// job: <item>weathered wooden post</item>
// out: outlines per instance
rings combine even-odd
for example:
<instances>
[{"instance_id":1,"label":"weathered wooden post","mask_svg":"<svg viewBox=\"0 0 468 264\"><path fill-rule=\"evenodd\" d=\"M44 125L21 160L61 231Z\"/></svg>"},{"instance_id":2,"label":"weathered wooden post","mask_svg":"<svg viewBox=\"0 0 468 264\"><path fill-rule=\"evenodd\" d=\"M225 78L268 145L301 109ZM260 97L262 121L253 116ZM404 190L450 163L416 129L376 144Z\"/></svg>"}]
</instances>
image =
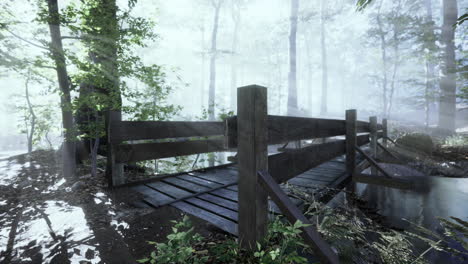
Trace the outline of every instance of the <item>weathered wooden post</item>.
<instances>
[{"instance_id":1,"label":"weathered wooden post","mask_svg":"<svg viewBox=\"0 0 468 264\"><path fill-rule=\"evenodd\" d=\"M123 164L116 162L116 153L117 145L121 143L112 139L113 133L118 132L113 128L117 124L121 121L121 111L109 111L109 114L107 128L107 160L106 175L108 178L109 186L115 186L120 185L125 183Z\"/></svg>"},{"instance_id":2,"label":"weathered wooden post","mask_svg":"<svg viewBox=\"0 0 468 264\"><path fill-rule=\"evenodd\" d=\"M255 85L251 85L238 88L237 95L237 107L238 111L237 118L238 152L238 169L239 173L238 196L238 228L239 240L241 247L248 249L255 249L257 241L261 240L265 236L267 225L268 202L266 193L257 181L257 172L261 170L268 171L267 132L267 88Z\"/></svg>"},{"instance_id":3,"label":"weathered wooden post","mask_svg":"<svg viewBox=\"0 0 468 264\"><path fill-rule=\"evenodd\" d=\"M356 165L356 154L355 149L357 142L356 136L357 132L356 126L357 114L355 108L350 110L346 110L346 118L345 122L346 126L346 170L348 175L352 176L354 173Z\"/></svg>"},{"instance_id":4,"label":"weathered wooden post","mask_svg":"<svg viewBox=\"0 0 468 264\"><path fill-rule=\"evenodd\" d=\"M383 133L383 144L386 148L388 145L387 145L388 129L388 125L387 120L385 117L382 121Z\"/></svg>"},{"instance_id":5,"label":"weathered wooden post","mask_svg":"<svg viewBox=\"0 0 468 264\"><path fill-rule=\"evenodd\" d=\"M377 118L376 116L373 116L369 117L369 125L370 137L370 141L371 157L375 159L376 159L377 155L377 142L378 138L377 131ZM376 166L371 166L371 174L373 175L377 175L377 169L374 167Z\"/></svg>"}]
</instances>

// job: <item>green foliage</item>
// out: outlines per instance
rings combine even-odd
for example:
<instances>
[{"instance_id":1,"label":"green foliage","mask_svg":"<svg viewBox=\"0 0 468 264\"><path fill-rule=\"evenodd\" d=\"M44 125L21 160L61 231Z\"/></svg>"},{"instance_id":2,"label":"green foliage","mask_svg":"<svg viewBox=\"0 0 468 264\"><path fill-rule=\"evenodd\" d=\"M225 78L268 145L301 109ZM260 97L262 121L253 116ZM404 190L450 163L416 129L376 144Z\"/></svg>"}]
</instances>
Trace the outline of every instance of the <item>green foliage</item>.
<instances>
[{"instance_id":1,"label":"green foliage","mask_svg":"<svg viewBox=\"0 0 468 264\"><path fill-rule=\"evenodd\" d=\"M454 136L450 136L445 139L444 145L451 146L464 146L468 145L468 138L467 136L459 135L452 135Z\"/></svg>"},{"instance_id":2,"label":"green foliage","mask_svg":"<svg viewBox=\"0 0 468 264\"><path fill-rule=\"evenodd\" d=\"M200 235L194 233L193 229L186 215L181 222L174 222L173 233L167 236L167 242L163 243L149 242L157 248L149 257L139 260L138 263L227 263L254 263L271 264L308 263L307 259L298 255L298 251L309 249L304 245L300 236L301 230L305 225L299 222L292 225L282 222L279 217L269 224L269 231L265 239L262 243L258 243L255 251L251 253L246 252L240 249L237 242L233 239L229 238L221 241L205 243ZM198 251L194 249L201 246L208 248Z\"/></svg>"},{"instance_id":3,"label":"green foliage","mask_svg":"<svg viewBox=\"0 0 468 264\"><path fill-rule=\"evenodd\" d=\"M290 188L295 197L304 201L307 209L306 214L314 224L319 232L323 235L326 241L333 247L337 249L341 263L353 263L358 260L363 263L426 263L425 260L416 256L413 251L413 244L409 241L410 236L404 233L389 229L379 225L364 215L358 213L355 209L351 208L346 205L342 205L335 208L331 208L315 201L313 196L302 190L294 188Z\"/></svg>"},{"instance_id":4,"label":"green foliage","mask_svg":"<svg viewBox=\"0 0 468 264\"><path fill-rule=\"evenodd\" d=\"M195 254L194 243L200 242L203 239L200 235L194 232L194 228L192 227L188 217L184 216L183 220L179 222L173 221L174 225L172 228L172 233L167 236L167 242L163 243L149 242L150 244L155 245L156 251L152 252L149 257L137 261L140 263L162 264L179 263L192 263L194 264L205 263L209 257L200 257Z\"/></svg>"}]
</instances>

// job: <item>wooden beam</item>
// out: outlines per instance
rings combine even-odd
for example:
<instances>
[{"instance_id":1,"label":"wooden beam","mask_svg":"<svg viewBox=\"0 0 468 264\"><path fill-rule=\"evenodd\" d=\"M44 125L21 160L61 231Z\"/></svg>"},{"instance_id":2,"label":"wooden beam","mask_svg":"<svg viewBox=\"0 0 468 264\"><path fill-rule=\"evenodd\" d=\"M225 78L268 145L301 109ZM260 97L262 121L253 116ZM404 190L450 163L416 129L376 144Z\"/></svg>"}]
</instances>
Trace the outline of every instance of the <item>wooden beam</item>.
<instances>
[{"instance_id":1,"label":"wooden beam","mask_svg":"<svg viewBox=\"0 0 468 264\"><path fill-rule=\"evenodd\" d=\"M345 118L346 126L346 170L349 176L353 174L356 166L356 159L355 146L357 145L356 132L357 134L356 124L357 114L355 109L350 110L346 110L346 120Z\"/></svg>"},{"instance_id":2,"label":"wooden beam","mask_svg":"<svg viewBox=\"0 0 468 264\"><path fill-rule=\"evenodd\" d=\"M345 124L343 120L324 119L296 117L280 116L268 116L268 144L276 144L291 141L295 141L303 139L308 139L328 137L344 135L345 131Z\"/></svg>"},{"instance_id":3,"label":"wooden beam","mask_svg":"<svg viewBox=\"0 0 468 264\"><path fill-rule=\"evenodd\" d=\"M161 139L168 138L191 137L203 137L219 135L224 135L224 122L208 121L120 121L122 122L117 122L111 125L111 142L119 142L133 140Z\"/></svg>"},{"instance_id":4,"label":"wooden beam","mask_svg":"<svg viewBox=\"0 0 468 264\"><path fill-rule=\"evenodd\" d=\"M112 126L121 122L121 111L108 111L107 138L107 157L106 174L109 180L109 186L115 187L124 184L126 181L124 174L123 163L119 162L117 156L117 152L119 141L112 141Z\"/></svg>"},{"instance_id":5,"label":"wooden beam","mask_svg":"<svg viewBox=\"0 0 468 264\"><path fill-rule=\"evenodd\" d=\"M345 122L342 120L297 117L279 116L275 116L269 115L267 124L268 130L268 144L278 144L291 141L296 141L304 139L309 139L329 137L344 135L345 133ZM231 117L225 120L225 127L226 147L233 148L237 147L237 117ZM361 121L364 127L368 127L367 122ZM364 133L369 129L365 129Z\"/></svg>"},{"instance_id":6,"label":"wooden beam","mask_svg":"<svg viewBox=\"0 0 468 264\"><path fill-rule=\"evenodd\" d=\"M281 211L291 224L294 224L297 220L309 226L302 228L302 231L301 235L306 243L310 245L316 256L320 259L321 263L339 263L338 256L320 235L309 220L308 220L292 202L287 195L283 192L278 184L267 171L258 171L258 180L260 184L267 192L271 198L280 209Z\"/></svg>"},{"instance_id":7,"label":"wooden beam","mask_svg":"<svg viewBox=\"0 0 468 264\"><path fill-rule=\"evenodd\" d=\"M388 130L388 122L386 118L385 117L382 121L383 133L382 137L383 139L383 143L385 147L387 146Z\"/></svg>"},{"instance_id":8,"label":"wooden beam","mask_svg":"<svg viewBox=\"0 0 468 264\"><path fill-rule=\"evenodd\" d=\"M389 178L377 175L369 175L367 174L357 173L352 177L353 181L363 183L382 186L387 187L407 190L408 189L412 189L414 185L413 182L407 179L400 177L391 177Z\"/></svg>"},{"instance_id":9,"label":"wooden beam","mask_svg":"<svg viewBox=\"0 0 468 264\"><path fill-rule=\"evenodd\" d=\"M356 146L355 149L369 162L371 166L373 166L379 171L386 177L388 178L392 178L392 176L387 173L375 160L364 152L360 147Z\"/></svg>"},{"instance_id":10,"label":"wooden beam","mask_svg":"<svg viewBox=\"0 0 468 264\"><path fill-rule=\"evenodd\" d=\"M361 161L356 167L355 170L356 173L361 173L361 172L369 167L370 167L370 163L366 160Z\"/></svg>"},{"instance_id":11,"label":"wooden beam","mask_svg":"<svg viewBox=\"0 0 468 264\"><path fill-rule=\"evenodd\" d=\"M259 185L257 179L257 170L268 170L267 131L267 88L255 85L238 88L237 101L238 114L237 119L238 155L239 186L238 188L239 218L238 225L240 246L248 250L255 250L257 241L261 241L266 234L268 209L268 199L267 194Z\"/></svg>"},{"instance_id":12,"label":"wooden beam","mask_svg":"<svg viewBox=\"0 0 468 264\"><path fill-rule=\"evenodd\" d=\"M372 157L374 159L378 158L377 157L377 117L375 116L371 116L370 118L369 116L370 128L370 157ZM373 174L377 174L377 170L373 165L371 168L371 173Z\"/></svg>"},{"instance_id":13,"label":"wooden beam","mask_svg":"<svg viewBox=\"0 0 468 264\"><path fill-rule=\"evenodd\" d=\"M134 144L124 144L118 145L115 153L117 162L124 163L172 157L189 155L201 153L207 153L211 152L224 151L224 139L217 139L215 140L200 140L177 142L150 143Z\"/></svg>"},{"instance_id":14,"label":"wooden beam","mask_svg":"<svg viewBox=\"0 0 468 264\"><path fill-rule=\"evenodd\" d=\"M377 142L377 145L388 154L397 160L401 161L400 158L399 158L396 156L383 145L381 143Z\"/></svg>"}]
</instances>

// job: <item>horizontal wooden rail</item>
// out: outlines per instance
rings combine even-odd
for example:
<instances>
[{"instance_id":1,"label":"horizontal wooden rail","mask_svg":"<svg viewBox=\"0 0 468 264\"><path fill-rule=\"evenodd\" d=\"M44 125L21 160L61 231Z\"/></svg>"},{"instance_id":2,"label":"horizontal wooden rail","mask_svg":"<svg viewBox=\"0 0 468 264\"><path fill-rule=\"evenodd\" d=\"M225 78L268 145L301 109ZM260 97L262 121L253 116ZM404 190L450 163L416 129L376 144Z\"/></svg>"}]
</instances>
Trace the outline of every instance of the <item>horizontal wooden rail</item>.
<instances>
[{"instance_id":1,"label":"horizontal wooden rail","mask_svg":"<svg viewBox=\"0 0 468 264\"><path fill-rule=\"evenodd\" d=\"M194 137L200 137L220 135L224 135L224 123L215 121L122 121L118 122L112 123L110 129L110 138L111 142L118 142L134 140L162 139L165 138Z\"/></svg>"},{"instance_id":2,"label":"horizontal wooden rail","mask_svg":"<svg viewBox=\"0 0 468 264\"><path fill-rule=\"evenodd\" d=\"M297 220L308 226L302 228L301 235L306 243L310 245L315 254L320 260L321 263L339 263L339 259L337 255L327 243L320 235L310 222L293 203L283 191L278 184L268 172L264 171L258 171L258 182L280 209L290 223L294 224Z\"/></svg>"},{"instance_id":3,"label":"horizontal wooden rail","mask_svg":"<svg viewBox=\"0 0 468 264\"><path fill-rule=\"evenodd\" d=\"M215 139L211 140L200 140L176 142L153 143L131 144L121 144L117 146L115 157L117 163L124 163L172 157L221 151L225 151L223 139Z\"/></svg>"},{"instance_id":4,"label":"horizontal wooden rail","mask_svg":"<svg viewBox=\"0 0 468 264\"><path fill-rule=\"evenodd\" d=\"M323 163L345 153L346 147L345 140L336 140L336 141L313 145L304 148L288 151L270 156L268 159L269 166L268 170L277 182L282 183ZM367 144L369 141L369 135L362 135L357 137L357 143L359 146Z\"/></svg>"},{"instance_id":5,"label":"horizontal wooden rail","mask_svg":"<svg viewBox=\"0 0 468 264\"><path fill-rule=\"evenodd\" d=\"M356 123L356 127L357 133L370 132L369 126L369 122L363 121L361 121L357 120Z\"/></svg>"}]
</instances>

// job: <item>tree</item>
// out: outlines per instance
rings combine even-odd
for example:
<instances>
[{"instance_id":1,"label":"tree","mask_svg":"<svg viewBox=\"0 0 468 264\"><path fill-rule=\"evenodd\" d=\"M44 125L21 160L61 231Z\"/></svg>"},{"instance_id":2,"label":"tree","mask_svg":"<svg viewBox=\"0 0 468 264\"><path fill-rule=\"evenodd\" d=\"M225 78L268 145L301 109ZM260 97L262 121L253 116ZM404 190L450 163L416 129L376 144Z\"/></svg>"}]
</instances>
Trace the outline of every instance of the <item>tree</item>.
<instances>
[{"instance_id":1,"label":"tree","mask_svg":"<svg viewBox=\"0 0 468 264\"><path fill-rule=\"evenodd\" d=\"M299 0L291 0L290 21L289 47L289 64L288 87L288 96L287 111L288 115L295 115L298 110L297 95L297 62L296 49L298 17Z\"/></svg>"},{"instance_id":2,"label":"tree","mask_svg":"<svg viewBox=\"0 0 468 264\"><path fill-rule=\"evenodd\" d=\"M326 28L325 30L326 13L325 0L320 0L320 38L321 54L322 76L322 87L321 108L321 112L320 110L321 115L325 115L328 111L327 109L328 95L328 69L326 41Z\"/></svg>"},{"instance_id":3,"label":"tree","mask_svg":"<svg viewBox=\"0 0 468 264\"><path fill-rule=\"evenodd\" d=\"M440 88L441 92L440 96L439 119L438 124L439 128L446 129L450 131L455 131L456 99L456 74L455 51L454 39L455 33L454 25L456 24L458 15L457 2L456 0L443 0L443 21L441 39L443 47L443 56L441 68L442 75L440 81Z\"/></svg>"},{"instance_id":4,"label":"tree","mask_svg":"<svg viewBox=\"0 0 468 264\"><path fill-rule=\"evenodd\" d=\"M211 37L210 58L210 68L209 89L208 108L209 116L209 120L215 120L215 108L216 100L215 102L216 88L216 59L218 54L217 45L217 39L219 23L219 17L221 6L225 0L212 0L212 4L214 9L214 13L213 26Z\"/></svg>"},{"instance_id":5,"label":"tree","mask_svg":"<svg viewBox=\"0 0 468 264\"><path fill-rule=\"evenodd\" d=\"M231 46L231 91L230 95L231 99L231 109L233 110L237 108L237 79L238 71L237 69L239 52L238 50L239 34L239 30L241 23L241 9L244 3L244 0L232 0L232 6L231 10L232 10L231 16L234 23L232 43Z\"/></svg>"},{"instance_id":6,"label":"tree","mask_svg":"<svg viewBox=\"0 0 468 264\"><path fill-rule=\"evenodd\" d=\"M62 118L64 133L64 140L62 149L63 167L63 173L65 177L70 177L75 175L76 168L75 147L75 133L76 133L74 124L71 103L70 88L69 79L63 47L60 26L61 17L59 13L57 0L47 0L47 21L49 28L51 41L50 46L51 52L51 56L55 64L56 71L60 90L61 92L60 97L62 113Z\"/></svg>"},{"instance_id":7,"label":"tree","mask_svg":"<svg viewBox=\"0 0 468 264\"><path fill-rule=\"evenodd\" d=\"M425 61L426 74L425 83L425 124L427 128L429 126L430 118L429 114L430 112L430 105L433 100L432 97L436 90L436 82L434 56L430 56L438 51L437 47L435 42L436 38L434 31L434 26L432 6L432 0L425 0L426 17L425 22L425 48L426 52Z\"/></svg>"}]
</instances>

